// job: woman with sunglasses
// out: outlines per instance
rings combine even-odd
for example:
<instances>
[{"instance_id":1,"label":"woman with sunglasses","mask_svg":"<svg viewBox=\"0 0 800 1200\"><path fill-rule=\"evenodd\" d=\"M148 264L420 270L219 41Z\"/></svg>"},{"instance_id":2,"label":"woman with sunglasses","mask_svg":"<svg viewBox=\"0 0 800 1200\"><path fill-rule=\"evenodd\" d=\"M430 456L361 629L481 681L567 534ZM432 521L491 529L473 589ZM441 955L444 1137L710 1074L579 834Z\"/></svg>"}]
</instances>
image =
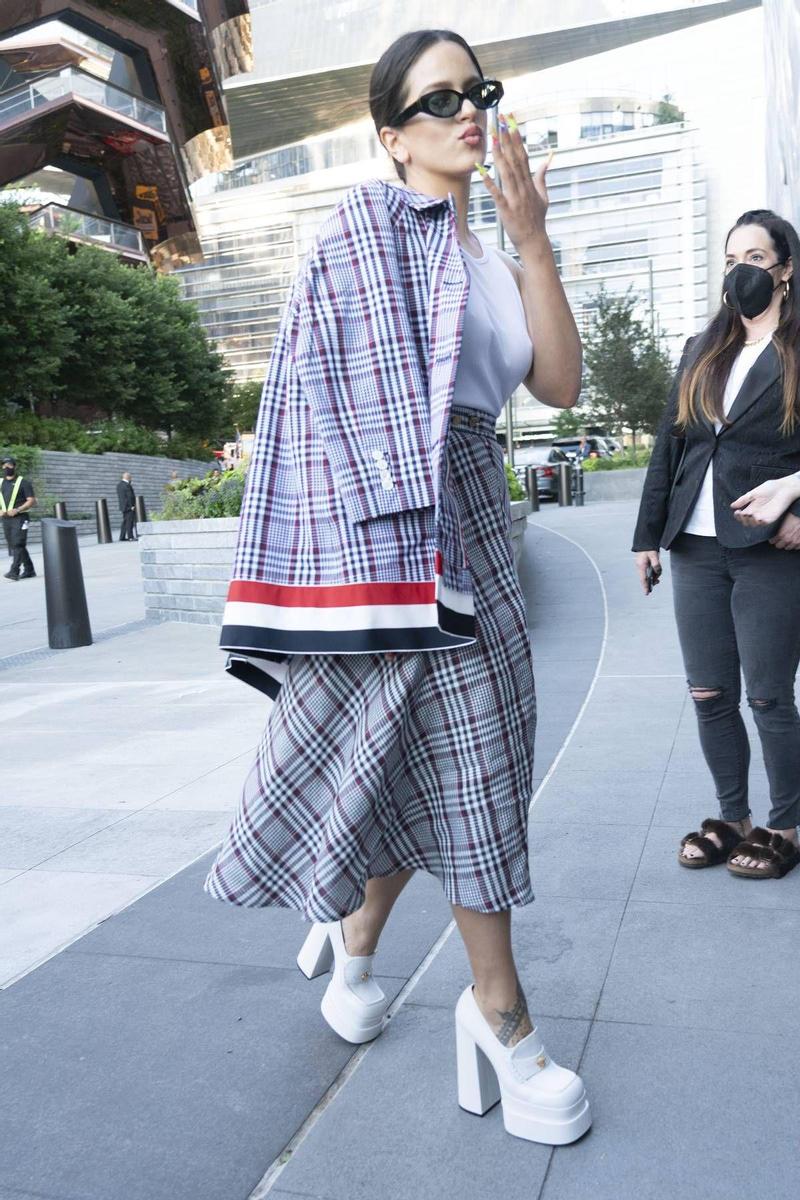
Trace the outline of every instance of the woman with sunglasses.
<instances>
[{"instance_id":1,"label":"woman with sunglasses","mask_svg":"<svg viewBox=\"0 0 800 1200\"><path fill-rule=\"evenodd\" d=\"M261 407L223 638L239 671L251 680L282 658L276 701L236 819L205 886L212 895L238 904L292 906L314 923L297 961L309 979L334 968L321 1007L328 1024L350 1043L368 1042L383 1030L388 1001L372 975L378 941L396 898L417 868L439 878L466 946L475 982L461 994L456 1010L459 1105L481 1115L502 1099L505 1129L519 1137L550 1144L572 1143L591 1125L581 1078L551 1061L529 1016L511 947L511 908L532 902L526 823L532 790L535 696L525 605L514 567L507 483L494 425L504 403L521 382L546 405L573 406L580 390L581 346L545 230L545 163L531 176L526 149L513 119L501 120L492 148L503 192L486 174L487 113L503 96L500 82L486 79L468 43L451 31L427 30L399 37L375 65L370 84L370 113L401 182L373 180L352 189L320 231L283 316ZM486 248L466 223L471 179L477 167L521 262Z\"/></svg>"},{"instance_id":2,"label":"woman with sunglasses","mask_svg":"<svg viewBox=\"0 0 800 1200\"><path fill-rule=\"evenodd\" d=\"M800 554L790 553L800 548L800 308L792 268L800 259L800 244L793 226L766 209L744 213L727 236L721 306L706 329L687 344L646 478L633 547L646 593L660 574L659 547L670 548L675 613L690 693L695 705L702 750L714 783L721 814L682 838L677 858L682 867L701 869L724 863L734 875L760 880L781 878L799 862L797 826L800 821L800 721L794 699L795 678L800 660ZM770 813L766 827L752 826L748 795L749 741L740 712L741 672L761 743L770 789Z\"/></svg>"}]
</instances>

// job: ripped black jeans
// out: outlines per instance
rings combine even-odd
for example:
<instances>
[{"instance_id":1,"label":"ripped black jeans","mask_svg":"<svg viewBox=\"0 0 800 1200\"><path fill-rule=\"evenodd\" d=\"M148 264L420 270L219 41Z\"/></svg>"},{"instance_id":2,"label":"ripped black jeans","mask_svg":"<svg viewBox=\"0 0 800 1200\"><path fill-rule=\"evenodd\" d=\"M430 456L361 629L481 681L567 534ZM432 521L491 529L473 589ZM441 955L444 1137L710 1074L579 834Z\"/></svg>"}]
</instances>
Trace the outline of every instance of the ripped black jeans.
<instances>
[{"instance_id":1,"label":"ripped black jeans","mask_svg":"<svg viewBox=\"0 0 800 1200\"><path fill-rule=\"evenodd\" d=\"M726 549L714 538L681 533L671 546L671 568L675 612L686 673L691 689L709 694L708 699L695 699L701 746L715 784L723 820L738 821L749 815L748 788L750 745L740 710L742 672L759 735L770 787L771 809L767 824L773 829L789 829L800 824L800 720L794 698L795 679L800 661L800 551L780 551L767 542L740 549Z\"/></svg>"}]
</instances>

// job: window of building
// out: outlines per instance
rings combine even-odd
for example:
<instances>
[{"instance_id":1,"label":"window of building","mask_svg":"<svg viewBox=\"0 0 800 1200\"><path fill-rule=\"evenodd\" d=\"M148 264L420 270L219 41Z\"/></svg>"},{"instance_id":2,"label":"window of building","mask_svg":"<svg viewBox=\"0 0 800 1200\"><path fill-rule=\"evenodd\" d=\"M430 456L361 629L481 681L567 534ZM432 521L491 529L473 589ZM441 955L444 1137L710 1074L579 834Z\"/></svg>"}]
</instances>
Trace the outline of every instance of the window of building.
<instances>
[{"instance_id":1,"label":"window of building","mask_svg":"<svg viewBox=\"0 0 800 1200\"><path fill-rule=\"evenodd\" d=\"M41 74L71 65L135 95L146 97L135 61L131 56L86 33L61 20L56 19L42 22L19 33L0 39L0 54L13 65L14 71L22 80L36 74Z\"/></svg>"},{"instance_id":2,"label":"window of building","mask_svg":"<svg viewBox=\"0 0 800 1200\"><path fill-rule=\"evenodd\" d=\"M48 165L2 188L0 194L4 199L12 201L29 210L47 204L55 203L96 215L105 215L95 185L91 180L54 166Z\"/></svg>"}]
</instances>

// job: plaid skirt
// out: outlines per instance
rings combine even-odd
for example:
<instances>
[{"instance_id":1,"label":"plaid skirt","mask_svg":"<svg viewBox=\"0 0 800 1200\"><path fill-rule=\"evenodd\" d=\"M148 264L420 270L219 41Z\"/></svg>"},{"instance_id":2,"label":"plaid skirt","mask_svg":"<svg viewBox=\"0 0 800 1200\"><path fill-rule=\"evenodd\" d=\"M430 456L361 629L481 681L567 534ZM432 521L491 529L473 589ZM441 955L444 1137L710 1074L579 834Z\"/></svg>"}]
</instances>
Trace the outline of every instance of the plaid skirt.
<instances>
[{"instance_id":1,"label":"plaid skirt","mask_svg":"<svg viewBox=\"0 0 800 1200\"><path fill-rule=\"evenodd\" d=\"M231 826L204 885L213 897L243 906L281 906L296 909L309 921L330 922L357 910L364 901L366 879L415 868L437 876L449 901L479 912L500 911L532 902L526 823L532 788L536 701L525 606L513 560L510 507L502 453L491 416L483 414L476 426L451 425L445 451L474 589L476 643L458 649L407 653L390 658L378 653L292 656Z\"/></svg>"}]
</instances>

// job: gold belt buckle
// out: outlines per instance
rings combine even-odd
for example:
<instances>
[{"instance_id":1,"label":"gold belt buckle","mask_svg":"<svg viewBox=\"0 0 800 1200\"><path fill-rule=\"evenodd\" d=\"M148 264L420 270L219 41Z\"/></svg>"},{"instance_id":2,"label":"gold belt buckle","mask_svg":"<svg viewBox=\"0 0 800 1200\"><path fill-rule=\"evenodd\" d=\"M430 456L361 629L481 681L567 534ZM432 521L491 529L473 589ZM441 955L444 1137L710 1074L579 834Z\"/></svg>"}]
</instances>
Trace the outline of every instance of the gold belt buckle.
<instances>
[{"instance_id":1,"label":"gold belt buckle","mask_svg":"<svg viewBox=\"0 0 800 1200\"><path fill-rule=\"evenodd\" d=\"M472 428L478 428L480 424L481 419L478 414L471 414L453 413L451 418L454 425L466 425Z\"/></svg>"}]
</instances>

